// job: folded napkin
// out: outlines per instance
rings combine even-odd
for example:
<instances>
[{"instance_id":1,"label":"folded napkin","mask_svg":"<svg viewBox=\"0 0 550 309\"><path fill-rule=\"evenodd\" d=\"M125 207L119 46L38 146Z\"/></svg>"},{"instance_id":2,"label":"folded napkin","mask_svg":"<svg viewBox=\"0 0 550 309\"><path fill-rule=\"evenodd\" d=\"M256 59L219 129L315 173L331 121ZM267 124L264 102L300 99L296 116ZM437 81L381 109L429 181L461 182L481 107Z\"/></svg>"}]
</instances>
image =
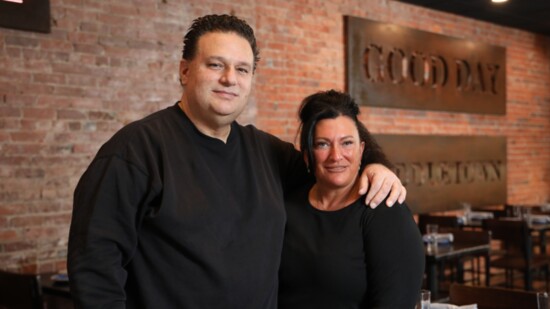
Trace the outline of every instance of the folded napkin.
<instances>
[{"instance_id":1,"label":"folded napkin","mask_svg":"<svg viewBox=\"0 0 550 309\"><path fill-rule=\"evenodd\" d=\"M492 219L494 216L495 215L491 212L476 211L472 211L471 213L470 211L469 217L471 220L475 220Z\"/></svg>"},{"instance_id":2,"label":"folded napkin","mask_svg":"<svg viewBox=\"0 0 550 309\"><path fill-rule=\"evenodd\" d=\"M540 204L540 209L542 212L546 212L550 211L550 203L546 203L541 205Z\"/></svg>"},{"instance_id":3,"label":"folded napkin","mask_svg":"<svg viewBox=\"0 0 550 309\"><path fill-rule=\"evenodd\" d=\"M430 309L477 309L477 304L464 305L460 306L455 305L451 304L437 303L431 303L430 305Z\"/></svg>"},{"instance_id":4,"label":"folded napkin","mask_svg":"<svg viewBox=\"0 0 550 309\"><path fill-rule=\"evenodd\" d=\"M550 223L550 217L549 215L531 214L530 217L531 222L534 223L539 223L543 224L546 223Z\"/></svg>"},{"instance_id":5,"label":"folded napkin","mask_svg":"<svg viewBox=\"0 0 550 309\"><path fill-rule=\"evenodd\" d=\"M448 244L453 242L454 238L453 234L451 233L439 233L435 236L436 238L436 242L439 244ZM424 235L423 236L423 241L427 243L431 241L431 235L426 235L428 234Z\"/></svg>"},{"instance_id":6,"label":"folded napkin","mask_svg":"<svg viewBox=\"0 0 550 309\"><path fill-rule=\"evenodd\" d=\"M51 276L51 280L55 282L67 282L69 281L69 277L68 277L67 273L58 273Z\"/></svg>"}]
</instances>

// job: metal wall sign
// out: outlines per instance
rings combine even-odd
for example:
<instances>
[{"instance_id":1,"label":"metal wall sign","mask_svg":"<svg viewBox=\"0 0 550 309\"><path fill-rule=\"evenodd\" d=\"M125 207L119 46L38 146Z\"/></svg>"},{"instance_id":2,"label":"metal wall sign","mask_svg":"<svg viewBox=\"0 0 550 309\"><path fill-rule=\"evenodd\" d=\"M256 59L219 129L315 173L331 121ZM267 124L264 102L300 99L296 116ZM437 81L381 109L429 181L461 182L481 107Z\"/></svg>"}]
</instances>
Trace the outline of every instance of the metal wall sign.
<instances>
[{"instance_id":1,"label":"metal wall sign","mask_svg":"<svg viewBox=\"0 0 550 309\"><path fill-rule=\"evenodd\" d=\"M376 139L394 166L394 170L407 189L407 203L415 213L421 213L457 209L465 202L475 205L496 205L506 203L507 191L506 183L507 179L506 137L466 136L395 135L394 135L375 135Z\"/></svg>"},{"instance_id":2,"label":"metal wall sign","mask_svg":"<svg viewBox=\"0 0 550 309\"><path fill-rule=\"evenodd\" d=\"M0 0L0 27L4 27L23 30L47 33L51 32L50 25L50 0Z\"/></svg>"},{"instance_id":3,"label":"metal wall sign","mask_svg":"<svg viewBox=\"0 0 550 309\"><path fill-rule=\"evenodd\" d=\"M488 114L506 114L506 48L441 35L385 23L377 22L355 17L345 16L346 35L346 82L348 92L361 104L372 106Z\"/></svg>"}]
</instances>

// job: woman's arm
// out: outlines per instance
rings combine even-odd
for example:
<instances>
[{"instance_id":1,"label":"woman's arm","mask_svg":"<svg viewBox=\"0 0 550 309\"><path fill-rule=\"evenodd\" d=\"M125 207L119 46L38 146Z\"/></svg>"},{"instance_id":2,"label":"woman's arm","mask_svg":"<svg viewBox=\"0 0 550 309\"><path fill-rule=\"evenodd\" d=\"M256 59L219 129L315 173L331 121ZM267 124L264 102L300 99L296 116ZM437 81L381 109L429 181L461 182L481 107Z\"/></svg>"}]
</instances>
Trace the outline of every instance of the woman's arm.
<instances>
[{"instance_id":1,"label":"woman's arm","mask_svg":"<svg viewBox=\"0 0 550 309\"><path fill-rule=\"evenodd\" d=\"M414 308L421 287L424 271L425 261L424 248L419 230L406 204L399 207L379 207L369 212L364 221L363 233L367 268L367 308Z\"/></svg>"}]
</instances>

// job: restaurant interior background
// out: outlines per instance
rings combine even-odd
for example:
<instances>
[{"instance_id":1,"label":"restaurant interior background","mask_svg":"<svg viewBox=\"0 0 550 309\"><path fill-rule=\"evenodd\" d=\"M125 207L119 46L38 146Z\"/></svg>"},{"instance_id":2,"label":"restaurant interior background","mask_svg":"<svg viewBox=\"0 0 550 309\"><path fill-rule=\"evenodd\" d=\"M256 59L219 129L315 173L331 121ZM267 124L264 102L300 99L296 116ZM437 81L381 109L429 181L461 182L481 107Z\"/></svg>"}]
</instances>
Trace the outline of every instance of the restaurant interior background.
<instances>
[{"instance_id":1,"label":"restaurant interior background","mask_svg":"<svg viewBox=\"0 0 550 309\"><path fill-rule=\"evenodd\" d=\"M297 107L303 97L317 91L331 88L345 89L344 15L350 15L506 48L506 114L490 115L362 106L362 119L374 134L394 134L502 136L507 137L507 202L520 204L550 202L550 37L389 0L236 0L230 1L190 0L51 0L51 33L46 33L0 28L0 269L37 272L51 272L64 269L73 190L79 178L100 146L119 128L152 112L174 104L180 97L178 70L184 32L195 17L210 13L233 13L247 20L255 29L261 51L261 58L256 78L256 86L247 109L240 119L241 123L251 123L288 141L294 142L297 125Z\"/></svg>"}]
</instances>

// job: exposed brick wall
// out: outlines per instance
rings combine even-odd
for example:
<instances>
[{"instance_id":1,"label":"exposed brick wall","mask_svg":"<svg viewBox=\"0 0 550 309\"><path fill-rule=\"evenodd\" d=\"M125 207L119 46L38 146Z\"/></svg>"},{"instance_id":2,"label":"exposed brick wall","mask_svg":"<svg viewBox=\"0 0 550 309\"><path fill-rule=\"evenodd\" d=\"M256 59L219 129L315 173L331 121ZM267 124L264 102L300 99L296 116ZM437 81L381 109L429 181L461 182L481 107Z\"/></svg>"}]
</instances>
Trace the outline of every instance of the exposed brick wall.
<instances>
[{"instance_id":1,"label":"exposed brick wall","mask_svg":"<svg viewBox=\"0 0 550 309\"><path fill-rule=\"evenodd\" d=\"M289 141L295 138L297 105L305 95L327 88L344 89L344 60L343 15L353 15L485 43L507 47L507 115L494 116L362 107L363 119L373 133L480 135L506 135L508 139L508 200L513 203L533 203L549 201L550 194L550 39L525 32L385 0L305 0L297 1L275 0L219 1L201 0L138 0L129 2L109 0L51 0L52 34L41 34L0 28L0 268L43 272L64 268L73 190L80 176L102 143L124 124L172 104L179 99L181 90L177 75L183 34L194 17L209 13L234 13L248 20L256 29L262 56L256 79L256 91L240 121L250 122Z\"/></svg>"}]
</instances>

